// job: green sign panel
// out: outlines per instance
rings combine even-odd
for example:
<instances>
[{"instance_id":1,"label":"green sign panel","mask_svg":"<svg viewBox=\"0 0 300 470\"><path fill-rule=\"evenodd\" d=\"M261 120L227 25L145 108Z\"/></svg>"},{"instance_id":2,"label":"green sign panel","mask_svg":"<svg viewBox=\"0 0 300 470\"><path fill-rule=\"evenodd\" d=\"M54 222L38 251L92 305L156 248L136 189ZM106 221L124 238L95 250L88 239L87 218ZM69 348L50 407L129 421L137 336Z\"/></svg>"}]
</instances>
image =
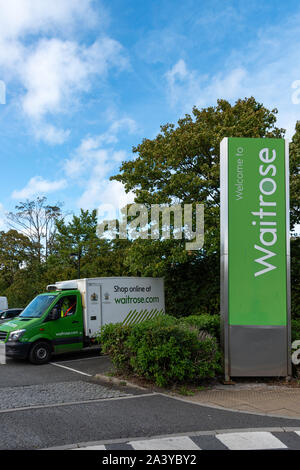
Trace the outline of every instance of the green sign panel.
<instances>
[{"instance_id":1,"label":"green sign panel","mask_svg":"<svg viewBox=\"0 0 300 470\"><path fill-rule=\"evenodd\" d=\"M286 309L286 215L285 180L285 140L273 139L229 139L228 160L228 222L229 234L228 238L229 262L228 277L229 293L229 323L241 325L286 325L287 316Z\"/></svg>"},{"instance_id":2,"label":"green sign panel","mask_svg":"<svg viewBox=\"0 0 300 470\"><path fill-rule=\"evenodd\" d=\"M247 346L247 337L254 341L254 361L264 360L263 346L264 330L266 337L265 344L272 344L271 336L276 329L276 337L273 342L276 348L281 332L285 345L282 349L286 355L289 315L289 281L288 262L289 258L288 195L288 154L286 141L282 139L226 138L221 142L221 257L222 279L222 310L224 327L227 332L227 343L228 369L243 371L243 362L241 358L237 358L239 341L241 348ZM255 364L249 364L249 357L245 362L245 375L251 371L254 376ZM252 327L261 328L255 335ZM255 354L262 347L262 356ZM277 369L275 375L287 375L287 372L279 374ZM238 367L234 367L233 361L238 362ZM271 370L276 370L273 363Z\"/></svg>"}]
</instances>

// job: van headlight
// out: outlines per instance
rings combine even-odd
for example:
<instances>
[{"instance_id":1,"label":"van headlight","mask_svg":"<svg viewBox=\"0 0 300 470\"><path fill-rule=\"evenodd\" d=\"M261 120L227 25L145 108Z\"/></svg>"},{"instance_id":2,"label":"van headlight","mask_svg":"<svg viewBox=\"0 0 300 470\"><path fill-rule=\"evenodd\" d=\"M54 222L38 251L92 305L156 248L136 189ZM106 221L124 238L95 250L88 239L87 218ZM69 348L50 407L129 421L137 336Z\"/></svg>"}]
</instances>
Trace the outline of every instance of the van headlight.
<instances>
[{"instance_id":1,"label":"van headlight","mask_svg":"<svg viewBox=\"0 0 300 470\"><path fill-rule=\"evenodd\" d=\"M22 330L17 330L10 333L8 340L9 341L18 341L22 335L23 335L26 330L24 329L20 329Z\"/></svg>"}]
</instances>

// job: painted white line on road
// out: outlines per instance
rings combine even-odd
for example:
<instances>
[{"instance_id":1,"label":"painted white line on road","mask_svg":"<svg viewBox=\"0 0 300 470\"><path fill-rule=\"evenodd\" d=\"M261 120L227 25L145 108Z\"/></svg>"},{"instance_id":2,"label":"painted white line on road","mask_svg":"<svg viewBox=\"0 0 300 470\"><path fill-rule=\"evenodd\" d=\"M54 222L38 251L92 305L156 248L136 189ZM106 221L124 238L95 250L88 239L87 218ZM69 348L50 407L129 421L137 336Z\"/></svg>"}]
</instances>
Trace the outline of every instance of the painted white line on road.
<instances>
[{"instance_id":1,"label":"painted white line on road","mask_svg":"<svg viewBox=\"0 0 300 470\"><path fill-rule=\"evenodd\" d=\"M258 450L279 449L288 448L279 439L274 436L269 432L246 432L238 433L234 432L236 433L217 434L216 438L222 442L228 449L233 450Z\"/></svg>"},{"instance_id":2,"label":"painted white line on road","mask_svg":"<svg viewBox=\"0 0 300 470\"><path fill-rule=\"evenodd\" d=\"M103 440L90 442L82 442L71 445L56 446L52 447L44 448L41 450L65 450L72 449L76 447L94 446L103 445L107 445L124 443L128 444L130 442L132 443L137 441L141 441L145 440L145 436L139 437L130 437L118 439ZM210 436L216 438L216 435L226 433L232 433L232 429L222 429L224 430L204 431L194 431L182 433L171 434L157 435L148 439L155 439L160 440L165 438L176 437L182 437L187 436L191 437L204 436ZM258 428L262 431L267 432L296 432L296 430L300 432L299 428L289 427L277 427L275 428ZM255 429L252 428L247 429L243 428L239 430L235 430L236 433L241 432L253 432ZM257 432L257 427L254 431Z\"/></svg>"},{"instance_id":3,"label":"painted white line on road","mask_svg":"<svg viewBox=\"0 0 300 470\"><path fill-rule=\"evenodd\" d=\"M85 376L92 377L93 375L80 371L77 370L66 366L64 366L58 363L52 362L48 363L54 366L60 367L71 371Z\"/></svg>"},{"instance_id":4,"label":"painted white line on road","mask_svg":"<svg viewBox=\"0 0 300 470\"><path fill-rule=\"evenodd\" d=\"M99 356L95 356L84 358L72 359L68 359L60 361L57 361L54 363L58 364L63 363L83 361L97 359L101 359L105 357L100 355Z\"/></svg>"},{"instance_id":5,"label":"painted white line on road","mask_svg":"<svg viewBox=\"0 0 300 470\"><path fill-rule=\"evenodd\" d=\"M36 409L52 408L66 406L80 405L84 405L93 403L93 404L102 402L107 401L111 401L128 399L144 397L159 395L155 392L147 394L133 395L124 396L109 398L100 398L87 400L77 401L71 402L57 403L42 405L33 405L17 408L4 409L0 410L0 414L5 413L10 413L15 412L26 411Z\"/></svg>"},{"instance_id":6,"label":"painted white line on road","mask_svg":"<svg viewBox=\"0 0 300 470\"><path fill-rule=\"evenodd\" d=\"M174 437L158 439L152 439L137 441L133 441L127 443L132 446L136 450L201 450L189 437L185 436L179 437Z\"/></svg>"}]
</instances>

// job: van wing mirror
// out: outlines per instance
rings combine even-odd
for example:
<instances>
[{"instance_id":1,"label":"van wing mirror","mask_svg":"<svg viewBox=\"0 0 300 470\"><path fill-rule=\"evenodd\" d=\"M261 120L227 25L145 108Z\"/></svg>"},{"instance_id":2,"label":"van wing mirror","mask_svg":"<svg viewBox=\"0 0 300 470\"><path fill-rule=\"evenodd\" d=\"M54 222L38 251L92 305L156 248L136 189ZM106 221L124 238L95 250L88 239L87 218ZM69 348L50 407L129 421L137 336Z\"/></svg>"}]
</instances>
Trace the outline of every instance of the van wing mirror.
<instances>
[{"instance_id":1,"label":"van wing mirror","mask_svg":"<svg viewBox=\"0 0 300 470\"><path fill-rule=\"evenodd\" d=\"M51 311L49 315L49 320L53 320L52 321L56 320L60 318L59 310L58 307L54 307Z\"/></svg>"}]
</instances>

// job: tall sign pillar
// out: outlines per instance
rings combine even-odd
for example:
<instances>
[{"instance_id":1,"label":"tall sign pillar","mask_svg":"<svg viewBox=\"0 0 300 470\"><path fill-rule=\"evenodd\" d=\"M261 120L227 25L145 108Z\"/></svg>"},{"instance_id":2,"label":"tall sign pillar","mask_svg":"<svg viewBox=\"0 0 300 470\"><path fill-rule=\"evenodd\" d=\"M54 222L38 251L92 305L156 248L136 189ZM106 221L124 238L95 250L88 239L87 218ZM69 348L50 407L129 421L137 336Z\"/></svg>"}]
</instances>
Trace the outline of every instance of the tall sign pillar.
<instances>
[{"instance_id":1,"label":"tall sign pillar","mask_svg":"<svg viewBox=\"0 0 300 470\"><path fill-rule=\"evenodd\" d=\"M222 332L225 366L225 378L247 376L287 376L291 374L290 346L290 255L289 228L289 175L288 142L282 139L238 138L223 138L220 148L221 205L221 310Z\"/></svg>"}]
</instances>

